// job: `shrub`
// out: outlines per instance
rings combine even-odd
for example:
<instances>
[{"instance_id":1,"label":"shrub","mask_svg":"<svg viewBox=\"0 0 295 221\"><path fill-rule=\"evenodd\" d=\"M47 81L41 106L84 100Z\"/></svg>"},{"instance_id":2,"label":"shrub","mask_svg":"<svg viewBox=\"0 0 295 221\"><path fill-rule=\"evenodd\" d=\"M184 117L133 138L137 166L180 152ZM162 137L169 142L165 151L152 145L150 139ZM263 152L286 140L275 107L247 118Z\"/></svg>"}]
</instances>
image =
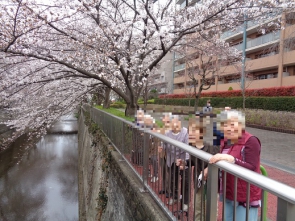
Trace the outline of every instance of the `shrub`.
<instances>
[{"instance_id":1,"label":"shrub","mask_svg":"<svg viewBox=\"0 0 295 221\"><path fill-rule=\"evenodd\" d=\"M290 111L295 112L295 97L250 97L246 99L246 107L252 109L274 110L275 111ZM217 97L210 98L212 107L220 108L224 108L225 106L229 106L234 109L238 108L242 108L243 101L243 97L225 97L223 98ZM177 99L155 99L155 104L162 104L178 106L188 106L189 102L189 99L191 100L191 105L194 105L194 99L184 98L179 98ZM207 98L200 98L198 107L199 106L201 107L206 105Z\"/></svg>"},{"instance_id":2,"label":"shrub","mask_svg":"<svg viewBox=\"0 0 295 221\"><path fill-rule=\"evenodd\" d=\"M295 130L295 121L289 119L294 119L295 117L295 113L288 112L282 111L278 111L260 110L246 109L245 112L246 119L246 123L250 124L254 124L264 126L280 128L285 129L291 129Z\"/></svg>"},{"instance_id":3,"label":"shrub","mask_svg":"<svg viewBox=\"0 0 295 221\"><path fill-rule=\"evenodd\" d=\"M117 101L117 102L110 104L110 107L115 108L125 108L126 104L125 104L122 102Z\"/></svg>"},{"instance_id":4,"label":"shrub","mask_svg":"<svg viewBox=\"0 0 295 221\"><path fill-rule=\"evenodd\" d=\"M247 97L269 97L290 96L295 96L295 86L291 86L289 87L274 87L270 88L254 89L247 89L245 92ZM242 96L241 90L227 90L229 91L209 92L203 92L200 97L237 97ZM186 98L189 96L186 94L170 94L166 95L160 95L159 98ZM193 97L192 93L189 97Z\"/></svg>"},{"instance_id":5,"label":"shrub","mask_svg":"<svg viewBox=\"0 0 295 221\"><path fill-rule=\"evenodd\" d=\"M155 100L156 99L151 99L147 101L147 104L154 104Z\"/></svg>"},{"instance_id":6,"label":"shrub","mask_svg":"<svg viewBox=\"0 0 295 221\"><path fill-rule=\"evenodd\" d=\"M154 104L154 99L149 99L148 101L147 99L147 104ZM144 104L144 101L143 100L139 100L138 103L139 104Z\"/></svg>"},{"instance_id":7,"label":"shrub","mask_svg":"<svg viewBox=\"0 0 295 221\"><path fill-rule=\"evenodd\" d=\"M230 87L229 86L228 91L232 91L233 89L234 88Z\"/></svg>"}]
</instances>

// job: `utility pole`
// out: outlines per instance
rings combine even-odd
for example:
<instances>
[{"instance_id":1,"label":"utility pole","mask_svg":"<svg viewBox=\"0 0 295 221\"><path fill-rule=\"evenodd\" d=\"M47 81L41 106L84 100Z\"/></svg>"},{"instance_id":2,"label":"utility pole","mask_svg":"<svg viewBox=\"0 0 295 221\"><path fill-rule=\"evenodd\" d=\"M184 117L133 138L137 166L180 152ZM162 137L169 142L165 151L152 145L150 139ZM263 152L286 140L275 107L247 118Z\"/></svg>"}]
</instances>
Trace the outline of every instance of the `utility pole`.
<instances>
[{"instance_id":1,"label":"utility pole","mask_svg":"<svg viewBox=\"0 0 295 221\"><path fill-rule=\"evenodd\" d=\"M247 16L248 15L244 14L244 22L243 37L242 58L242 70L241 83L241 87L243 91L245 88L245 68L246 56L247 40Z\"/></svg>"},{"instance_id":2,"label":"utility pole","mask_svg":"<svg viewBox=\"0 0 295 221\"><path fill-rule=\"evenodd\" d=\"M248 14L244 13L244 23L243 36L242 59L242 66L241 83L241 87L243 99L243 109L245 109L245 69L246 57L247 39L247 15Z\"/></svg>"}]
</instances>

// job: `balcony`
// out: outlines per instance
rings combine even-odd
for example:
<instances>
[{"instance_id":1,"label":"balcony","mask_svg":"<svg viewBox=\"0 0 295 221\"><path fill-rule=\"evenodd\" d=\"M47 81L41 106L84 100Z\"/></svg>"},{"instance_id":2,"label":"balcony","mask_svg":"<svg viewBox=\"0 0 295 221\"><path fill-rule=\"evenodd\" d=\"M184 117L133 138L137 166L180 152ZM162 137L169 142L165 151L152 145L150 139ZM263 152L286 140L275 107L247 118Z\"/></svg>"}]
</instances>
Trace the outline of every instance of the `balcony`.
<instances>
[{"instance_id":1,"label":"balcony","mask_svg":"<svg viewBox=\"0 0 295 221\"><path fill-rule=\"evenodd\" d=\"M268 87L276 87L278 83L278 79L277 78L273 78L271 79L256 80L246 81L245 83L245 87L246 85L247 89L258 89ZM217 90L220 91L228 91L229 87L232 87L234 91L235 90L240 90L241 88L240 83L238 82L234 82L232 83L218 84L217 86Z\"/></svg>"},{"instance_id":2,"label":"balcony","mask_svg":"<svg viewBox=\"0 0 295 221\"><path fill-rule=\"evenodd\" d=\"M177 60L182 58L186 56L182 54L175 53L175 57L174 60Z\"/></svg>"},{"instance_id":3,"label":"balcony","mask_svg":"<svg viewBox=\"0 0 295 221\"><path fill-rule=\"evenodd\" d=\"M267 34L254 39L248 40L247 39L247 44L246 49L254 49L252 48L260 46L264 45L264 46L269 43L276 41L280 39L280 31L277 32L273 33L271 33ZM243 49L243 43L240 44L232 46L233 47L240 51Z\"/></svg>"},{"instance_id":4,"label":"balcony","mask_svg":"<svg viewBox=\"0 0 295 221\"><path fill-rule=\"evenodd\" d=\"M186 0L176 0L176 4L181 4Z\"/></svg>"},{"instance_id":5,"label":"balcony","mask_svg":"<svg viewBox=\"0 0 295 221\"><path fill-rule=\"evenodd\" d=\"M279 54L275 54L273 55L256 59L252 60L246 60L246 71L263 70L270 69L278 67L279 61ZM219 75L222 76L228 75L240 72L241 70L241 64L237 63L236 65L234 64L220 67ZM286 63L287 65L287 58L291 62L295 63L294 56L295 58L295 51L290 51L292 52L287 52L291 54L287 54L283 56L286 57L284 64Z\"/></svg>"},{"instance_id":6,"label":"balcony","mask_svg":"<svg viewBox=\"0 0 295 221\"><path fill-rule=\"evenodd\" d=\"M271 33L267 34L251 40L247 41L247 47L246 47L247 49L259 46L260 45L262 45L270 42L275 41L280 39L280 31L277 32L273 33Z\"/></svg>"},{"instance_id":7,"label":"balcony","mask_svg":"<svg viewBox=\"0 0 295 221\"><path fill-rule=\"evenodd\" d=\"M178 88L173 90L173 94L183 94L185 92L184 88L180 89Z\"/></svg>"},{"instance_id":8,"label":"balcony","mask_svg":"<svg viewBox=\"0 0 295 221\"><path fill-rule=\"evenodd\" d=\"M247 28L250 28L254 26L259 25L259 21L257 19L256 21L254 20L250 21L248 21L247 24Z\"/></svg>"},{"instance_id":9,"label":"balcony","mask_svg":"<svg viewBox=\"0 0 295 221\"><path fill-rule=\"evenodd\" d=\"M174 67L174 72L179 71L185 69L185 64L180 64L182 65L178 65Z\"/></svg>"},{"instance_id":10,"label":"balcony","mask_svg":"<svg viewBox=\"0 0 295 221\"><path fill-rule=\"evenodd\" d=\"M222 33L220 37L224 40L228 40L232 38L236 38L235 39L242 37L244 26L244 24L238 26L233 30L229 30ZM247 22L247 34L251 34L258 31L256 29L258 25L262 24L260 20L252 20ZM263 22L263 24L266 24L280 17L276 14L273 14L273 16L269 15L269 20Z\"/></svg>"},{"instance_id":11,"label":"balcony","mask_svg":"<svg viewBox=\"0 0 295 221\"><path fill-rule=\"evenodd\" d=\"M241 25L237 27L236 28L236 29L223 32L221 35L221 39L224 39L231 36L236 35L234 34L242 33L244 28L244 24ZM247 29L248 29L259 24L259 21L248 21L247 24Z\"/></svg>"},{"instance_id":12,"label":"balcony","mask_svg":"<svg viewBox=\"0 0 295 221\"><path fill-rule=\"evenodd\" d=\"M237 67L234 65L230 65L228 66L224 66L220 68L219 75L221 76L233 74L239 72L238 67Z\"/></svg>"},{"instance_id":13,"label":"balcony","mask_svg":"<svg viewBox=\"0 0 295 221\"><path fill-rule=\"evenodd\" d=\"M174 84L183 83L185 82L185 76L181 76L181 77L174 78Z\"/></svg>"},{"instance_id":14,"label":"balcony","mask_svg":"<svg viewBox=\"0 0 295 221\"><path fill-rule=\"evenodd\" d=\"M275 54L275 55L264 57L257 59L252 60L247 62L246 64L246 68L248 71L259 70L269 69L273 68L277 68L279 64L279 54Z\"/></svg>"},{"instance_id":15,"label":"balcony","mask_svg":"<svg viewBox=\"0 0 295 221\"><path fill-rule=\"evenodd\" d=\"M290 86L294 86L295 84L295 76L286 76L282 78L282 86L286 86L284 87Z\"/></svg>"},{"instance_id":16,"label":"balcony","mask_svg":"<svg viewBox=\"0 0 295 221\"><path fill-rule=\"evenodd\" d=\"M243 24L242 26L238 26L236 29L223 32L220 37L222 38L220 39L224 39L239 33L243 32Z\"/></svg>"},{"instance_id":17,"label":"balcony","mask_svg":"<svg viewBox=\"0 0 295 221\"><path fill-rule=\"evenodd\" d=\"M295 63L295 50L291 50L293 51L286 52L284 53L283 58L283 64L286 65L294 65Z\"/></svg>"},{"instance_id":18,"label":"balcony","mask_svg":"<svg viewBox=\"0 0 295 221\"><path fill-rule=\"evenodd\" d=\"M285 33L285 39L295 37L295 25L291 25L287 27L286 26Z\"/></svg>"},{"instance_id":19,"label":"balcony","mask_svg":"<svg viewBox=\"0 0 295 221\"><path fill-rule=\"evenodd\" d=\"M232 46L232 47L237 49L238 51L242 51L243 47L243 44L242 43L237 45Z\"/></svg>"},{"instance_id":20,"label":"balcony","mask_svg":"<svg viewBox=\"0 0 295 221\"><path fill-rule=\"evenodd\" d=\"M176 4L180 4L184 6L185 6L186 2L186 0L176 0ZM188 3L188 5L192 5L200 0L189 0Z\"/></svg>"}]
</instances>

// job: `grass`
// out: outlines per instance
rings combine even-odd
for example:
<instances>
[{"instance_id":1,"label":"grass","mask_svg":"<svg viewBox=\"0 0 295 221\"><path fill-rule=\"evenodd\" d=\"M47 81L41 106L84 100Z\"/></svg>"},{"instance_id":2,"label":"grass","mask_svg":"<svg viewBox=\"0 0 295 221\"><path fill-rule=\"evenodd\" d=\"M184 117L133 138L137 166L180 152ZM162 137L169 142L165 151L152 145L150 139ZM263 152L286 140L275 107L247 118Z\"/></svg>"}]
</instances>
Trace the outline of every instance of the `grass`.
<instances>
[{"instance_id":1,"label":"grass","mask_svg":"<svg viewBox=\"0 0 295 221\"><path fill-rule=\"evenodd\" d=\"M95 108L102 110L108 113L112 114L116 116L124 119L131 122L134 122L135 118L133 117L131 117L125 116L125 113L115 108L104 109L101 105L96 105ZM158 127L162 127L164 126L163 122L159 120L155 120L156 123Z\"/></svg>"},{"instance_id":2,"label":"grass","mask_svg":"<svg viewBox=\"0 0 295 221\"><path fill-rule=\"evenodd\" d=\"M124 119L131 122L135 120L134 117L131 117L125 116L125 113L115 108L103 109L103 107L99 105L96 105L95 108L102 110L108 113L112 114L116 116Z\"/></svg>"}]
</instances>

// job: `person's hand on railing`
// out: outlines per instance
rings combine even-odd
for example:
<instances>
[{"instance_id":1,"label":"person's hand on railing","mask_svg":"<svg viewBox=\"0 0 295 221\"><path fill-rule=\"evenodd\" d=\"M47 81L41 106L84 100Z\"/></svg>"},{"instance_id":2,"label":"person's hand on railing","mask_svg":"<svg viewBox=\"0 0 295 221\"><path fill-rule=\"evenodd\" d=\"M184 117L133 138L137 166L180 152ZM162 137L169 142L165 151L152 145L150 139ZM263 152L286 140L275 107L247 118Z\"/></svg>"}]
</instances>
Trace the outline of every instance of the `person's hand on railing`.
<instances>
[{"instance_id":1,"label":"person's hand on railing","mask_svg":"<svg viewBox=\"0 0 295 221\"><path fill-rule=\"evenodd\" d=\"M210 158L209 163L213 164L211 163L215 163L221 160L227 161L227 162L231 163L235 163L235 158L232 156L228 154L221 154L219 153L214 155Z\"/></svg>"}]
</instances>

